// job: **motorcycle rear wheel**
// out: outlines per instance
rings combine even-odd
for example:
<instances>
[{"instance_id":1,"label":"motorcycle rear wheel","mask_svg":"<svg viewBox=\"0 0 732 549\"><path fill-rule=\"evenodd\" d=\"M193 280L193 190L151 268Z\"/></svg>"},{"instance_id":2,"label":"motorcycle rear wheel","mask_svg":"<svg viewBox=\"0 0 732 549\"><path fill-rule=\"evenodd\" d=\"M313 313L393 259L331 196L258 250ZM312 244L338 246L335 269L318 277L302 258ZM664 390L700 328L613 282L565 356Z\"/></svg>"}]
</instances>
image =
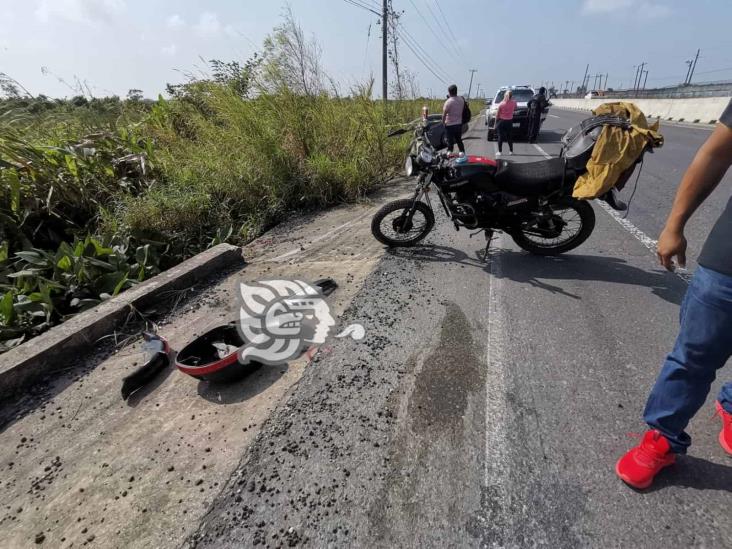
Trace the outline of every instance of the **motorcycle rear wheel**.
<instances>
[{"instance_id":1,"label":"motorcycle rear wheel","mask_svg":"<svg viewBox=\"0 0 732 549\"><path fill-rule=\"evenodd\" d=\"M380 242L390 247L400 247L411 246L423 239L433 229L435 221L433 212L425 203L419 201L415 203L413 199L403 199L386 204L377 212L372 220L371 229L373 236ZM415 208L411 218L407 216L413 206Z\"/></svg>"},{"instance_id":2,"label":"motorcycle rear wheel","mask_svg":"<svg viewBox=\"0 0 732 549\"><path fill-rule=\"evenodd\" d=\"M519 247L533 254L547 256L558 255L578 247L588 239L594 229L596 217L590 202L571 199L565 202L552 205L556 218L561 218L565 224L558 236L548 235L543 236L535 234L540 228L521 230L512 233L511 236ZM574 223L572 232L563 238L565 234L571 231L565 230L571 223L564 217L566 212L574 215L571 219Z\"/></svg>"}]
</instances>

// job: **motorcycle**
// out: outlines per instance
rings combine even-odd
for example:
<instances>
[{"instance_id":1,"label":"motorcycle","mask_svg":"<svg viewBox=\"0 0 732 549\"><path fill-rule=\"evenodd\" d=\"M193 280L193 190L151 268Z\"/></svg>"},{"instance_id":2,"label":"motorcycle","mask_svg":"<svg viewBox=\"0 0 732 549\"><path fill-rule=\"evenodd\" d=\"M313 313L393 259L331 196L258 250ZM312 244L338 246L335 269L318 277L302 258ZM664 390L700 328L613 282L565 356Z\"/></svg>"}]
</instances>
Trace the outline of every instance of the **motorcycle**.
<instances>
[{"instance_id":1,"label":"motorcycle","mask_svg":"<svg viewBox=\"0 0 732 549\"><path fill-rule=\"evenodd\" d=\"M587 201L574 199L571 194L576 180L585 170L603 126L608 124L630 129L630 124L625 118L609 115L590 118L568 131L562 139L562 150L559 157L530 163L519 163L476 156L460 156L437 150L438 145L430 141L425 122L414 129L414 138L405 162L405 175L418 177L413 198L397 200L383 206L372 219L371 232L377 240L390 247L411 246L424 239L435 226L435 216L430 197L433 188L447 217L458 231L462 228L486 233L486 256L496 230L509 234L519 247L531 253L545 256L562 254L579 246L591 235L595 225L595 211ZM613 208L621 210L626 207L616 198L616 189L621 189L635 169L635 164L624 173L614 189L603 197ZM412 130L402 127L388 135L397 136Z\"/></svg>"}]
</instances>

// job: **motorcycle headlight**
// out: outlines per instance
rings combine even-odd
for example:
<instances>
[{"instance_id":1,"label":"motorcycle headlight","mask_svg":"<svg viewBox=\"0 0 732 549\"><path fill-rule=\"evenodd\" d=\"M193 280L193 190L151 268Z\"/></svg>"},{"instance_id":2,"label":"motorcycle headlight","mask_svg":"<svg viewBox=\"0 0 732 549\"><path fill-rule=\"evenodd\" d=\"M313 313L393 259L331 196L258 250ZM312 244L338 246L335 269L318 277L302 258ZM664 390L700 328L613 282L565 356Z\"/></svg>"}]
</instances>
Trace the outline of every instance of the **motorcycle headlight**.
<instances>
[{"instance_id":1,"label":"motorcycle headlight","mask_svg":"<svg viewBox=\"0 0 732 549\"><path fill-rule=\"evenodd\" d=\"M420 160L423 164L428 165L432 163L433 157L432 153L426 149L422 149L420 152Z\"/></svg>"},{"instance_id":2,"label":"motorcycle headlight","mask_svg":"<svg viewBox=\"0 0 732 549\"><path fill-rule=\"evenodd\" d=\"M407 177L411 177L414 173L415 172L413 160L411 155L408 155L405 162L405 173Z\"/></svg>"}]
</instances>

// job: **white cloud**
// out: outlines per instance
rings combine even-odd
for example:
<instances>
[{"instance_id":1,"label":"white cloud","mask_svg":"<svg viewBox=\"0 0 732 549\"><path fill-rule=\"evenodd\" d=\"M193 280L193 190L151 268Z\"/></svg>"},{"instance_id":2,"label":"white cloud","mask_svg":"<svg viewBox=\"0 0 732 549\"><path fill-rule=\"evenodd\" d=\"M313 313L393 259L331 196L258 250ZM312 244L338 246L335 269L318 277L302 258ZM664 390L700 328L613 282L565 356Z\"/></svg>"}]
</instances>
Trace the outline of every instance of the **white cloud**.
<instances>
[{"instance_id":1,"label":"white cloud","mask_svg":"<svg viewBox=\"0 0 732 549\"><path fill-rule=\"evenodd\" d=\"M166 19L166 26L170 28L177 28L185 26L185 21L181 16L177 14L173 14Z\"/></svg>"},{"instance_id":2,"label":"white cloud","mask_svg":"<svg viewBox=\"0 0 732 549\"><path fill-rule=\"evenodd\" d=\"M239 35L239 32L231 25L226 25L224 28L224 33L228 36L233 38Z\"/></svg>"},{"instance_id":3,"label":"white cloud","mask_svg":"<svg viewBox=\"0 0 732 549\"><path fill-rule=\"evenodd\" d=\"M171 44L162 48L161 49L161 53L168 56L174 56L177 52L177 48L176 44Z\"/></svg>"},{"instance_id":4,"label":"white cloud","mask_svg":"<svg viewBox=\"0 0 732 549\"><path fill-rule=\"evenodd\" d=\"M100 22L110 22L125 9L125 0L40 0L35 11L35 17L43 23L57 18L78 23L92 24Z\"/></svg>"},{"instance_id":5,"label":"white cloud","mask_svg":"<svg viewBox=\"0 0 732 549\"><path fill-rule=\"evenodd\" d=\"M626 13L631 11L644 18L659 18L669 16L672 12L671 8L664 4L645 0L584 0L581 10L583 14L587 15L621 13Z\"/></svg>"},{"instance_id":6,"label":"white cloud","mask_svg":"<svg viewBox=\"0 0 732 549\"><path fill-rule=\"evenodd\" d=\"M661 4L656 4L648 2L644 2L639 9L639 13L642 17L649 18L661 18L669 16L672 12L671 7Z\"/></svg>"},{"instance_id":7,"label":"white cloud","mask_svg":"<svg viewBox=\"0 0 732 549\"><path fill-rule=\"evenodd\" d=\"M216 34L221 31L222 27L217 14L213 12L203 12L199 18L198 22L195 26L195 30L199 35L206 36Z\"/></svg>"},{"instance_id":8,"label":"white cloud","mask_svg":"<svg viewBox=\"0 0 732 549\"><path fill-rule=\"evenodd\" d=\"M635 2L635 0L585 0L582 7L583 13L606 13L631 7Z\"/></svg>"}]
</instances>

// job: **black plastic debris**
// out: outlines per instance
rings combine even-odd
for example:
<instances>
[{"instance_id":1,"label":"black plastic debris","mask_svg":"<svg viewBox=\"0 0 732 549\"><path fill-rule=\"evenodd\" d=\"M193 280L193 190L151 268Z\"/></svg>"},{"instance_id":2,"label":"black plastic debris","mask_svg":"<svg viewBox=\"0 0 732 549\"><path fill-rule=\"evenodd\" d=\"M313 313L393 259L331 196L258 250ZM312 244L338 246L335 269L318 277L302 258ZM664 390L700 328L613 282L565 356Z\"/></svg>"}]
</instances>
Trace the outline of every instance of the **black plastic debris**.
<instances>
[{"instance_id":1,"label":"black plastic debris","mask_svg":"<svg viewBox=\"0 0 732 549\"><path fill-rule=\"evenodd\" d=\"M318 287L322 291L323 295L327 296L333 293L338 286L334 279L330 278L325 278L314 281L313 285Z\"/></svg>"},{"instance_id":2,"label":"black plastic debris","mask_svg":"<svg viewBox=\"0 0 732 549\"><path fill-rule=\"evenodd\" d=\"M128 399L132 394L143 387L153 379L170 364L169 354L170 350L167 340L153 333L143 332L144 344L144 350L148 358L144 364L132 373L124 378L121 390L121 395L124 400Z\"/></svg>"}]
</instances>

